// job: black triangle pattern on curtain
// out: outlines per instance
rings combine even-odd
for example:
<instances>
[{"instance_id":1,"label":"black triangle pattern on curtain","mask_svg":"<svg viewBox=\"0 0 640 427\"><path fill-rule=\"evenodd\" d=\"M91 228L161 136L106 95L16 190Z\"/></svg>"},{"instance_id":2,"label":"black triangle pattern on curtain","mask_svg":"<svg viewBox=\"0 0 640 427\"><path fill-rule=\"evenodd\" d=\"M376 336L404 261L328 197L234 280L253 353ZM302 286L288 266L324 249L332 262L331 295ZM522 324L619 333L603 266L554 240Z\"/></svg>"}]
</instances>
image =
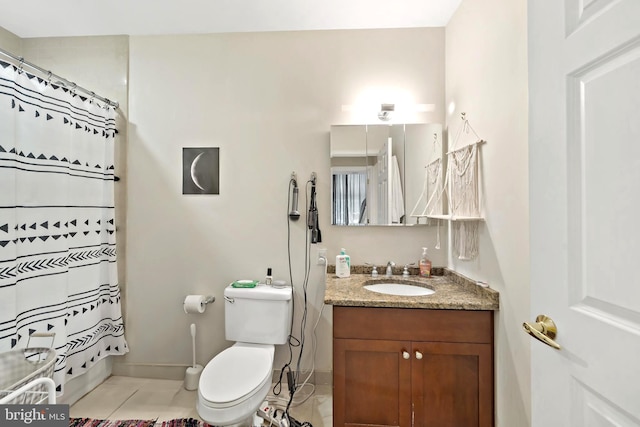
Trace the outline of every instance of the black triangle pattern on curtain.
<instances>
[{"instance_id":1,"label":"black triangle pattern on curtain","mask_svg":"<svg viewBox=\"0 0 640 427\"><path fill-rule=\"evenodd\" d=\"M11 243L34 243L39 239L45 242L49 237L55 240L62 238L65 239L74 239L78 232L62 233L58 231L52 231L52 234L43 234L43 229L48 231L50 227L53 229L59 229L63 227L58 220L54 225L49 225L49 221L46 221L41 224L34 223L30 225L24 224L11 227L9 223L4 224L0 226L0 232L8 234L10 229L27 231L32 230L35 235L29 235L25 236L25 233L21 233L20 237L13 240L7 239L0 240L0 246L3 247ZM114 222L113 218L106 222L105 227L101 227L102 221L100 220L96 221L97 228L90 228L81 232L87 236L92 231L98 234L112 235L116 230L113 226ZM105 250L99 253L97 252L92 253L95 256L115 256L115 248L112 250ZM4 279L10 277L11 269L4 269L0 268L0 279ZM52 259L40 266L48 265L51 262L55 263ZM82 255L80 258L71 258L74 260L82 259ZM85 225L89 226L88 220Z\"/></svg>"},{"instance_id":2,"label":"black triangle pattern on curtain","mask_svg":"<svg viewBox=\"0 0 640 427\"><path fill-rule=\"evenodd\" d=\"M97 164L90 169L88 162L84 162L84 169L78 169L74 168L70 170L74 172L83 173L93 176L95 178L101 178L107 180L114 180L113 170L114 172L114 165L109 165L104 168L104 173L100 174L96 174L98 169L102 170L103 169L102 165ZM36 160L47 160L57 162L68 163L67 158L58 159L54 154L47 158L47 155L43 153L38 154L37 156L33 153L26 154L22 151L17 154L18 156ZM82 166L83 162L79 160L75 160L72 164L78 166ZM4 147L0 145L0 154L8 152ZM15 154L15 149L12 148L9 152L11 154ZM52 166L50 163L46 165Z\"/></svg>"},{"instance_id":3,"label":"black triangle pattern on curtain","mask_svg":"<svg viewBox=\"0 0 640 427\"><path fill-rule=\"evenodd\" d=\"M55 105L49 102L49 99L34 95L26 104L26 98L33 94L24 94L29 89L21 88L21 90L12 94L8 93L2 95L10 95L12 108L17 108L21 112L25 112L30 104L34 109L34 114L37 118L43 113L42 110L47 111L47 120L52 120L56 112L67 120L63 121L72 125L76 122L81 122L80 126L75 129L84 129L99 134L104 134L105 139L115 137L115 119L110 118L106 119L102 118L92 113L87 115L74 107L70 105L59 104ZM25 72L30 78L35 78L38 83L47 85L55 91L62 91L69 93L69 89L58 85L46 83L44 80L33 75ZM16 67L4 61L0 61L0 65L5 69L9 68L16 72ZM88 101L87 97L77 95L83 102Z\"/></svg>"}]
</instances>

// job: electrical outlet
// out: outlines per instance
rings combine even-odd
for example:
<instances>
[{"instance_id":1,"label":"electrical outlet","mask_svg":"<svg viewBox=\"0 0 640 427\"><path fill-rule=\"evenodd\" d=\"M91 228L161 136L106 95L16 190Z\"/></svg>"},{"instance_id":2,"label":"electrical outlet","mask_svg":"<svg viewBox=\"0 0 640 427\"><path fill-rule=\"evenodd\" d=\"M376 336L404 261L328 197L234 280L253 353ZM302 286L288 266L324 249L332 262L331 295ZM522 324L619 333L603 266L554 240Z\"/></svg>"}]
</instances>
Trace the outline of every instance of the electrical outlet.
<instances>
[{"instance_id":1,"label":"electrical outlet","mask_svg":"<svg viewBox=\"0 0 640 427\"><path fill-rule=\"evenodd\" d=\"M257 411L257 415L269 424L268 425L276 427L287 427L288 425L283 417L283 412L281 409L277 409L269 405L269 403L265 401L262 405Z\"/></svg>"},{"instance_id":2,"label":"electrical outlet","mask_svg":"<svg viewBox=\"0 0 640 427\"><path fill-rule=\"evenodd\" d=\"M273 409L266 401L258 408L257 412L258 416L259 416L265 420L272 420L272 415Z\"/></svg>"},{"instance_id":3,"label":"electrical outlet","mask_svg":"<svg viewBox=\"0 0 640 427\"><path fill-rule=\"evenodd\" d=\"M327 263L327 249L325 248L318 248L317 251L317 265L326 265Z\"/></svg>"}]
</instances>

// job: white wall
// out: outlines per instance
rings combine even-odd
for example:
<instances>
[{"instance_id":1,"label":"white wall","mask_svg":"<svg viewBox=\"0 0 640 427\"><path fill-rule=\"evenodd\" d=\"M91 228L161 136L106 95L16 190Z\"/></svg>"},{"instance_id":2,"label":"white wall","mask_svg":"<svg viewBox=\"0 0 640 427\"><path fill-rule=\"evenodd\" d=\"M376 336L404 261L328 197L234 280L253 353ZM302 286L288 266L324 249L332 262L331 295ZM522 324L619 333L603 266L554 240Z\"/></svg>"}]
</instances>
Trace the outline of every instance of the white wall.
<instances>
[{"instance_id":1,"label":"white wall","mask_svg":"<svg viewBox=\"0 0 640 427\"><path fill-rule=\"evenodd\" d=\"M486 143L481 149L483 188L483 199L486 221L480 225L480 256L474 261L461 261L451 256L448 266L473 279L486 281L500 293L500 310L496 312L495 325L496 353L497 427L530 426L530 339L522 330L521 323L530 317L529 268L528 165L528 118L526 12L526 0L464 0L446 28L446 106L455 103L455 112L447 117L449 142L462 124L460 113L465 112L472 127ZM476 141L472 135L458 141L458 147L467 142Z\"/></svg>"},{"instance_id":2,"label":"white wall","mask_svg":"<svg viewBox=\"0 0 640 427\"><path fill-rule=\"evenodd\" d=\"M270 266L276 279L288 280L287 247L287 201L290 172L297 171L300 187L300 211L305 212L305 182L313 171L318 174L318 204L323 243L332 262L340 247L346 247L354 263L395 261L399 264L418 261L421 246L434 247L436 228L342 228L329 226L329 125L348 122L341 105L355 103L372 88L391 87L414 96L415 102L436 104L436 111L424 114L423 120L441 122L444 118L444 28L423 29L222 34L207 35L131 37L130 47L127 246L127 336L131 351L117 372L181 378L190 359L189 323L195 322L199 330L198 359L202 364L231 343L224 340L222 290L234 279L262 279ZM220 146L220 196L182 196L182 147ZM293 273L297 292L301 292L304 273L305 218L291 225ZM317 371L327 373L331 370L331 309L327 309L318 329ZM309 286L309 319L315 319L321 306L324 279L320 267L312 265ZM186 315L181 308L185 294L214 294L218 299L202 316ZM446 263L444 251L430 251L435 265ZM289 352L281 347L276 354L279 368ZM297 298L297 325L302 299Z\"/></svg>"},{"instance_id":3,"label":"white wall","mask_svg":"<svg viewBox=\"0 0 640 427\"><path fill-rule=\"evenodd\" d=\"M4 49L4 50L16 55L22 55L22 41L19 37L12 33L1 27L0 28L0 48ZM2 59L4 55L0 55L0 59Z\"/></svg>"}]
</instances>

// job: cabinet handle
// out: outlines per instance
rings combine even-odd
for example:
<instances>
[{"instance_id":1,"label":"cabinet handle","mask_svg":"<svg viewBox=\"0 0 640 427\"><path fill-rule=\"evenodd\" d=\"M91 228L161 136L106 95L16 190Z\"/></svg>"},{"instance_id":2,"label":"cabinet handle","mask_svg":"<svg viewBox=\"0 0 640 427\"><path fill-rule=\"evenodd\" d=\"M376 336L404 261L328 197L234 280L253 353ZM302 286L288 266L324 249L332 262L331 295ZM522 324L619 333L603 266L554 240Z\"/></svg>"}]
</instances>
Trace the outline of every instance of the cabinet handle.
<instances>
[{"instance_id":1,"label":"cabinet handle","mask_svg":"<svg viewBox=\"0 0 640 427\"><path fill-rule=\"evenodd\" d=\"M405 360L406 360L410 359L410 355L409 352L405 351L402 351L402 355Z\"/></svg>"},{"instance_id":2,"label":"cabinet handle","mask_svg":"<svg viewBox=\"0 0 640 427\"><path fill-rule=\"evenodd\" d=\"M421 360L423 358L423 354L421 352L417 351L416 350L415 355L416 359Z\"/></svg>"}]
</instances>

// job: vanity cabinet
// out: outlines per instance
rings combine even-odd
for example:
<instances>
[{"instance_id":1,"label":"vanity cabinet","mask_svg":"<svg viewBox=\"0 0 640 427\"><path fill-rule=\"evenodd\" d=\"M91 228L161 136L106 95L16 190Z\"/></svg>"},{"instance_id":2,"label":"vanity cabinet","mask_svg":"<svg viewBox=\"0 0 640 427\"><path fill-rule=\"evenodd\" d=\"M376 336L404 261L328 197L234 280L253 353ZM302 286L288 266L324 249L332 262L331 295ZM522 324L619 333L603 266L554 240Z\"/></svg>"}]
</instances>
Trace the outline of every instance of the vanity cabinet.
<instances>
[{"instance_id":1,"label":"vanity cabinet","mask_svg":"<svg viewBox=\"0 0 640 427\"><path fill-rule=\"evenodd\" d=\"M444 310L333 306L334 339L333 344L334 380L333 405L334 426L372 426L473 427L492 427L494 422L493 327L493 311Z\"/></svg>"}]
</instances>

